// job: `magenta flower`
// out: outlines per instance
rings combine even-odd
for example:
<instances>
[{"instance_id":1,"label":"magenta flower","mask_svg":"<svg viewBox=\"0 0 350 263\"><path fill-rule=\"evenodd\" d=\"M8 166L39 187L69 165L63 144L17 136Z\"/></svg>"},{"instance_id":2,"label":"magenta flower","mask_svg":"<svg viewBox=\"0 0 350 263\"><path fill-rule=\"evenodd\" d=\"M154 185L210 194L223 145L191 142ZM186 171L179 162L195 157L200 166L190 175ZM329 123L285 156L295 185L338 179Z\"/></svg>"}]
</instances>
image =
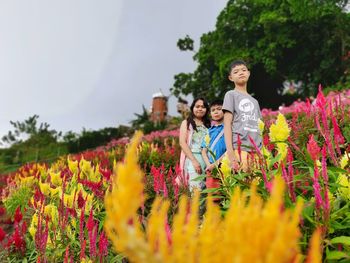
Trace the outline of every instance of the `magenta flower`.
<instances>
[{"instance_id":1,"label":"magenta flower","mask_svg":"<svg viewBox=\"0 0 350 263\"><path fill-rule=\"evenodd\" d=\"M330 211L330 204L328 194L328 176L327 172L326 155L326 150L325 146L323 146L322 151L322 175L324 183L324 201L323 206L325 213L325 219L328 220Z\"/></svg>"},{"instance_id":2,"label":"magenta flower","mask_svg":"<svg viewBox=\"0 0 350 263\"><path fill-rule=\"evenodd\" d=\"M314 175L312 179L313 183L313 186L315 198L315 203L316 209L320 215L320 210L322 206L323 202L321 192L321 188L319 182L319 177L317 165L315 163L314 171Z\"/></svg>"},{"instance_id":3,"label":"magenta flower","mask_svg":"<svg viewBox=\"0 0 350 263\"><path fill-rule=\"evenodd\" d=\"M309 136L309 142L307 144L307 150L310 155L312 160L315 162L319 159L320 151L321 150L317 143L314 139L314 135L313 134Z\"/></svg>"}]
</instances>

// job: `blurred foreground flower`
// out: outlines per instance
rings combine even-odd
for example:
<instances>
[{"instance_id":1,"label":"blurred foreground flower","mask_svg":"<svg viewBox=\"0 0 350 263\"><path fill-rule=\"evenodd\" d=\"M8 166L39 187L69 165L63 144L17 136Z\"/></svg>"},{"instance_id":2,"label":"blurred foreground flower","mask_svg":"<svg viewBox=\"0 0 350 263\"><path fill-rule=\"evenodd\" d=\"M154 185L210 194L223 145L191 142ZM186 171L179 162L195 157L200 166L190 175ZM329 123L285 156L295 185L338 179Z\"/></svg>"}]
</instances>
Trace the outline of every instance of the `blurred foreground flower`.
<instances>
[{"instance_id":1,"label":"blurred foreground flower","mask_svg":"<svg viewBox=\"0 0 350 263\"><path fill-rule=\"evenodd\" d=\"M201 224L198 215L199 193L195 192L190 205L186 196L181 197L178 211L174 217L170 237L167 231L167 213L170 201L163 201L159 196L155 199L147 225L143 228L138 219L137 211L143 203L143 175L137 164L137 146L142 134L137 132L126 154L125 162L117 165L114 178L112 191L107 194L105 201L107 214L105 224L106 231L116 250L126 256L133 262L301 262L301 257L298 242L301 235L298 227L302 205L299 201L293 211L281 209L283 204L284 185L282 178L276 177L270 199L265 204L256 191L256 185L252 184L249 200L246 194L237 189L232 196L231 205L224 218L218 208L209 196L206 211ZM320 246L316 244L312 246L309 252L313 257L313 262L320 262Z\"/></svg>"}]
</instances>

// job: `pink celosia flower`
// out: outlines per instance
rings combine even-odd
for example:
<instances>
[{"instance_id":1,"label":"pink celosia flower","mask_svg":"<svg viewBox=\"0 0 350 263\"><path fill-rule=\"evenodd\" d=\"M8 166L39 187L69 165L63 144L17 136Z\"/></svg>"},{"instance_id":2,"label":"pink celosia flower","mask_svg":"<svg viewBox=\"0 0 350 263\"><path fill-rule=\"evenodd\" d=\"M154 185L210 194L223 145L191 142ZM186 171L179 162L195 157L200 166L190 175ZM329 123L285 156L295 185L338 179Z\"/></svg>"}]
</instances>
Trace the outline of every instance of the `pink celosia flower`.
<instances>
[{"instance_id":1,"label":"pink celosia flower","mask_svg":"<svg viewBox=\"0 0 350 263\"><path fill-rule=\"evenodd\" d=\"M317 161L319 157L320 151L321 150L317 143L314 139L314 135L313 134L309 136L309 140L307 144L307 150L310 155L312 160L315 162Z\"/></svg>"},{"instance_id":2,"label":"pink celosia flower","mask_svg":"<svg viewBox=\"0 0 350 263\"><path fill-rule=\"evenodd\" d=\"M323 206L325 211L325 219L327 220L329 218L330 206L328 194L328 176L327 172L326 155L326 150L325 146L323 146L322 151L322 175L324 183L324 202Z\"/></svg>"},{"instance_id":3,"label":"pink celosia flower","mask_svg":"<svg viewBox=\"0 0 350 263\"><path fill-rule=\"evenodd\" d=\"M320 209L322 206L323 200L322 202L321 189L319 182L318 169L318 168L316 164L314 166L314 175L312 179L313 182L313 186L315 198L315 205L316 209L320 215Z\"/></svg>"},{"instance_id":4,"label":"pink celosia flower","mask_svg":"<svg viewBox=\"0 0 350 263\"><path fill-rule=\"evenodd\" d=\"M263 176L263 178L266 188L268 191L269 192L271 193L272 187L272 183L268 181L266 173L263 167L261 167L261 171Z\"/></svg>"}]
</instances>

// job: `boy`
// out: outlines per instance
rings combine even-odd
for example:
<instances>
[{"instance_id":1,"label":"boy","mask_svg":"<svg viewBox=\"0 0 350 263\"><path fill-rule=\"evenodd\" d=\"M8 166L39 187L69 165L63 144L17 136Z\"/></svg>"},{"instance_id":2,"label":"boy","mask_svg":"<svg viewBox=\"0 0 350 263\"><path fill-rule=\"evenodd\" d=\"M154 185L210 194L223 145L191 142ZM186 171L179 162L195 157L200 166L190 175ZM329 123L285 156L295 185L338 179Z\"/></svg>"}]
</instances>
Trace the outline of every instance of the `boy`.
<instances>
[{"instance_id":1,"label":"boy","mask_svg":"<svg viewBox=\"0 0 350 263\"><path fill-rule=\"evenodd\" d=\"M223 104L224 118L224 136L227 150L227 154L233 169L235 170L242 169L245 173L248 169L248 156L254 147L250 141L249 137L253 140L258 148L261 148L262 144L262 140L258 126L258 120L262 118L258 101L248 94L247 89L247 84L250 74L246 63L240 59L231 63L228 79L234 84L234 89L229 91L225 95Z\"/></svg>"},{"instance_id":2,"label":"boy","mask_svg":"<svg viewBox=\"0 0 350 263\"><path fill-rule=\"evenodd\" d=\"M218 187L219 183L214 180L210 175L211 171L218 166L223 156L226 151L226 148L224 136L224 129L223 122L224 114L222 110L222 106L223 104L222 100L216 100L211 103L210 108L210 113L212 120L212 126L209 128L207 141L204 140L202 144L202 156L206 165L206 169L207 175L206 182L207 188Z\"/></svg>"}]
</instances>

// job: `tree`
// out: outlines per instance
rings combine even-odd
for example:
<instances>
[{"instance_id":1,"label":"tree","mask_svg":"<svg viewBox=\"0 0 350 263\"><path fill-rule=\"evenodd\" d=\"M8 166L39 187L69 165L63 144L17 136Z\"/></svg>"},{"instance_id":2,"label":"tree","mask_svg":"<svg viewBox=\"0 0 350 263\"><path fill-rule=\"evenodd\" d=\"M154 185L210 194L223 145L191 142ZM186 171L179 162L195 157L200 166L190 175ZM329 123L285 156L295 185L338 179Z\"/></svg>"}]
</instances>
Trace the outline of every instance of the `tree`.
<instances>
[{"instance_id":1,"label":"tree","mask_svg":"<svg viewBox=\"0 0 350 263\"><path fill-rule=\"evenodd\" d=\"M137 130L138 129L143 129L146 123L149 122L149 114L147 110L143 104L142 107L143 112L141 114L135 113L134 114L136 117L137 118L131 121L130 120L130 125L131 123L133 129Z\"/></svg>"},{"instance_id":2,"label":"tree","mask_svg":"<svg viewBox=\"0 0 350 263\"><path fill-rule=\"evenodd\" d=\"M251 92L256 94L263 107L275 107L281 103L283 98L277 94L277 90L282 87L282 82L286 80L302 80L305 96L313 94L316 90L319 82L326 86L334 84L340 79L347 67L343 58L349 50L350 42L350 17L344 8L348 4L348 0L277 0L273 1L259 0L230 0L218 17L215 30L202 35L199 50L195 53L194 58L198 65L194 72L176 74L172 93L176 96L191 94L195 97L204 95L209 99L223 97L226 91L232 88L231 84L227 79L229 63L238 58L246 60L249 64L252 73L248 88ZM183 46L180 50L187 50Z\"/></svg>"},{"instance_id":3,"label":"tree","mask_svg":"<svg viewBox=\"0 0 350 263\"><path fill-rule=\"evenodd\" d=\"M22 138L24 136L30 137L28 139L38 138L39 137L43 137L50 138L51 141L56 141L61 136L61 132L58 132L54 130L49 130L50 125L46 122L42 123L38 126L38 122L37 121L39 117L38 115L34 115L23 121L10 121L10 124L14 127L14 131L9 131L8 134L2 137L3 142L8 144L19 143L23 141Z\"/></svg>"},{"instance_id":4,"label":"tree","mask_svg":"<svg viewBox=\"0 0 350 263\"><path fill-rule=\"evenodd\" d=\"M134 130L141 130L145 133L143 134L148 134L154 131L158 130L162 130L166 128L168 124L167 120L162 121L159 123L153 123L150 119L150 115L144 105L142 105L143 112L141 114L135 113L134 114L137 118L131 121L130 122Z\"/></svg>"}]
</instances>

